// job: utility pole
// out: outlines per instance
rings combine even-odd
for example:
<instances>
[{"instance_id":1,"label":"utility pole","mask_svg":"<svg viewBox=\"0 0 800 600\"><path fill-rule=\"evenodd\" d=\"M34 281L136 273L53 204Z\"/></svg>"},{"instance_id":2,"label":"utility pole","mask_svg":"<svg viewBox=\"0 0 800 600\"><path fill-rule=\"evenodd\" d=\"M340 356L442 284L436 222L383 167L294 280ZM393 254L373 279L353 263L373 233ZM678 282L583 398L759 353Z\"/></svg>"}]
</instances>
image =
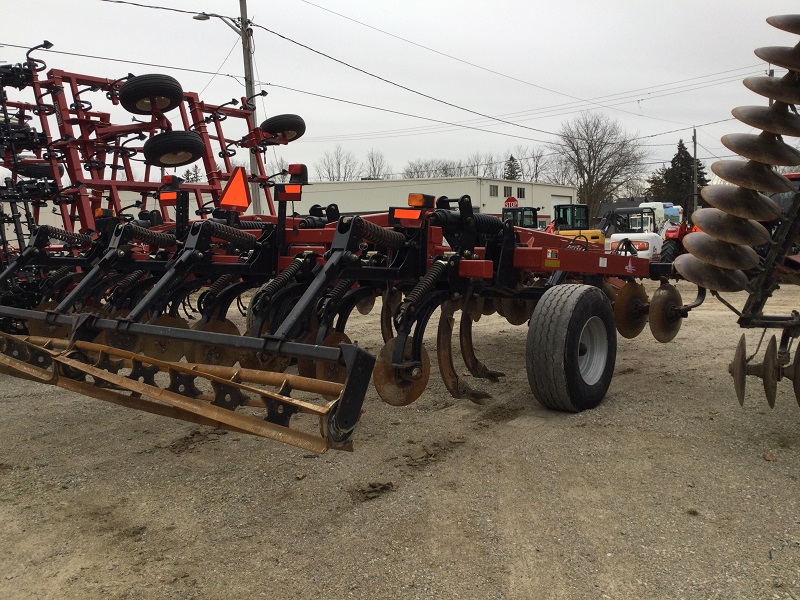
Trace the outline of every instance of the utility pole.
<instances>
[{"instance_id":1,"label":"utility pole","mask_svg":"<svg viewBox=\"0 0 800 600\"><path fill-rule=\"evenodd\" d=\"M693 185L692 194L692 202L691 211L689 215L690 219L693 213L697 208L698 201L697 200L698 177L697 166L697 151L696 128L693 128L693 166L692 187Z\"/></svg>"},{"instance_id":2,"label":"utility pole","mask_svg":"<svg viewBox=\"0 0 800 600\"><path fill-rule=\"evenodd\" d=\"M246 98L253 103L252 117L255 128L259 126L254 98L255 94L252 58L252 46L251 42L252 30L248 17L246 0L240 0L240 33L242 42L243 60L245 75ZM255 214L263 214L263 205L260 188L257 183L251 183L251 196L253 200L253 209ZM251 175L258 175L258 161L256 155L248 149Z\"/></svg>"},{"instance_id":3,"label":"utility pole","mask_svg":"<svg viewBox=\"0 0 800 600\"><path fill-rule=\"evenodd\" d=\"M245 76L245 94L248 102L253 102L252 119L255 127L259 126L254 98L255 94L252 57L252 29L247 14L247 5L246 0L240 0L240 18L238 23L229 17L213 13L200 13L194 16L195 20L207 20L211 17L215 17L221 20L238 34L241 38ZM250 188L254 214L262 214L264 210L260 186L256 183L250 183ZM258 162L256 155L248 150L251 175L259 175Z\"/></svg>"}]
</instances>

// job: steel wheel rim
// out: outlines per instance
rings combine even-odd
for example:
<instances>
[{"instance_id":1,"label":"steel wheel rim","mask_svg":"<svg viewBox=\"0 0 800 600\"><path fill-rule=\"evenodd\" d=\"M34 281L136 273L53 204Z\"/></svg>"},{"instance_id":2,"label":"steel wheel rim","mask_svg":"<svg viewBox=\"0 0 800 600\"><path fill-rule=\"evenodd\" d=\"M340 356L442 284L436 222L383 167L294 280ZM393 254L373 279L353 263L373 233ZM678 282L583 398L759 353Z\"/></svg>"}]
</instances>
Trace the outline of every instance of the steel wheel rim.
<instances>
[{"instance_id":1,"label":"steel wheel rim","mask_svg":"<svg viewBox=\"0 0 800 600\"><path fill-rule=\"evenodd\" d=\"M599 381L603 374L608 358L608 338L605 326L601 318L593 315L586 323L581 332L578 347L578 363L579 371L584 382L588 385L593 385Z\"/></svg>"},{"instance_id":2,"label":"steel wheel rim","mask_svg":"<svg viewBox=\"0 0 800 600\"><path fill-rule=\"evenodd\" d=\"M186 161L190 160L193 156L191 152L183 151L178 151L165 154L160 157L161 162L166 165L183 165Z\"/></svg>"},{"instance_id":3,"label":"steel wheel rim","mask_svg":"<svg viewBox=\"0 0 800 600\"><path fill-rule=\"evenodd\" d=\"M154 105L160 110L162 110L169 105L170 99L166 97L162 96L157 96L152 98L155 102L151 102L151 98L147 98L143 99L136 103L136 108L149 111L152 110Z\"/></svg>"}]
</instances>

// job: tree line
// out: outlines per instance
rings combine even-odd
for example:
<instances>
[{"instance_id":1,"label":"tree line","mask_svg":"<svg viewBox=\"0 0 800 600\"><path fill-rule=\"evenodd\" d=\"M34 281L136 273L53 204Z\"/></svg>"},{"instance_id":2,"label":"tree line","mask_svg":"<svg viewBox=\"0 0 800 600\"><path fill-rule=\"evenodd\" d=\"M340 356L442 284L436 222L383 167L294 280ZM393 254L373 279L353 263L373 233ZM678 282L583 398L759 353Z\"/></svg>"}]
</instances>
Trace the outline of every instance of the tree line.
<instances>
[{"instance_id":1,"label":"tree line","mask_svg":"<svg viewBox=\"0 0 800 600\"><path fill-rule=\"evenodd\" d=\"M442 158L421 158L408 161L398 173L393 172L381 151L371 148L363 162L339 144L334 150L326 152L314 166L319 181L340 181L358 179L427 178L475 176L574 186L577 190L578 200L588 205L591 214L596 216L600 203L622 197L651 197L661 201L685 204L686 196L692 193L692 158L681 140L678 144L678 152L669 165L648 174L649 151L636 136L625 131L618 122L601 113L584 112L571 121L563 123L554 141L540 146L518 145L501 153L474 153L462 159ZM703 165L698 160L698 186L708 183Z\"/></svg>"},{"instance_id":2,"label":"tree line","mask_svg":"<svg viewBox=\"0 0 800 600\"><path fill-rule=\"evenodd\" d=\"M502 153L476 152L462 159L441 158L409 160L400 172L394 172L381 150L370 149L362 161L340 144L326 153L313 165L317 181L348 181L361 179L468 177L502 178L523 181L575 186L579 202L587 204L591 215L596 215L601 203L615 198L648 196L654 199L683 205L692 192L693 159L680 139L677 151L669 166L664 165L649 175L647 168L648 150L636 136L625 131L618 122L601 113L584 112L561 126L554 141L540 146L518 145ZM269 173L280 173L287 165L280 159L269 159L266 166ZM183 174L189 182L202 180L196 165ZM703 164L697 161L698 186L708 184Z\"/></svg>"}]
</instances>

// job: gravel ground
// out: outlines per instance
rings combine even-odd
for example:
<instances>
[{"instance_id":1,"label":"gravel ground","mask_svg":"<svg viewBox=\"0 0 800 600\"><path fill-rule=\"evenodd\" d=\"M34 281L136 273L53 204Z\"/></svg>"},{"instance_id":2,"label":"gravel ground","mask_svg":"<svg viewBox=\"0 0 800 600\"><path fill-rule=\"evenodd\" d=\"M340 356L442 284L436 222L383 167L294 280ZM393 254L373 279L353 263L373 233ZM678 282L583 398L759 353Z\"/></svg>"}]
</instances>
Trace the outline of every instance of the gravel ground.
<instances>
[{"instance_id":1,"label":"gravel ground","mask_svg":"<svg viewBox=\"0 0 800 600\"><path fill-rule=\"evenodd\" d=\"M674 342L658 345L647 330L635 340L619 339L616 373L606 400L597 410L567 415L539 408L529 391L525 370L525 328L510 326L496 314L475 324L477 353L489 366L507 373L499 384L474 383L494 396L484 407L448 397L433 365L430 385L419 401L404 409L387 406L370 390L352 453L330 452L319 457L265 440L139 413L0 374L0 598L365 598L697 598L800 599L800 413L789 383L780 382L776 409L768 408L759 380L749 378L745 407L739 408L727 369L740 334L733 314L711 298L687 320ZM353 319L351 337L375 353L381 346L377 313ZM795 290L778 292L775 307L797 308ZM747 331L749 353L755 349L761 332ZM691 286L680 284L685 298L694 297Z\"/></svg>"}]
</instances>

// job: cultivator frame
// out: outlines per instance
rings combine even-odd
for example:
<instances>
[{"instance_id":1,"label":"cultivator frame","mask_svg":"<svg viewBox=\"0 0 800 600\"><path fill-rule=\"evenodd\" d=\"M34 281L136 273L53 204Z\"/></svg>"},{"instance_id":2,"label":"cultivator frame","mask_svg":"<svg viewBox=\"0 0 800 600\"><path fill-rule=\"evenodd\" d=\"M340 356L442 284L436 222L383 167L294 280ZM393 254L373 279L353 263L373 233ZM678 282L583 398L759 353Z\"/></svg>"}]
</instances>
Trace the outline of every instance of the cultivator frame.
<instances>
[{"instance_id":1,"label":"cultivator frame","mask_svg":"<svg viewBox=\"0 0 800 600\"><path fill-rule=\"evenodd\" d=\"M5 255L7 264L0 275L0 326L0 364L6 372L133 408L264 436L312 451L350 447L371 377L379 396L390 405L409 405L423 393L431 370L424 332L439 309L436 356L445 386L452 396L482 404L490 394L474 388L454 366L453 338L456 312L461 311L459 330L461 356L472 377L496 382L503 374L488 367L476 356L471 327L481 316L497 312L513 325L528 324L528 378L539 403L551 408L575 411L596 407L606 394L614 368L617 330L625 337L637 337L648 323L659 342L673 340L688 312L704 299L686 305L670 283L671 265L651 264L624 241L612 253L591 242L523 228L474 211L470 196L451 198L412 194L406 204L375 215L339 216L335 205L314 208L308 217L288 216L288 204L300 201L308 176L304 165L290 165L287 183L274 183L259 158L259 173L243 179L259 183L267 195L269 214L245 217L242 203L230 200L236 177L243 177L228 160L236 148L259 152L272 143L286 143L302 135L305 125L295 115L281 115L254 127L248 106L208 105L167 76L150 75L112 80L52 71L40 81L41 62L1 70L5 165L15 174L5 187L19 195L36 185L42 195L23 197L38 209L50 200L60 206L64 228L35 225L17 256ZM346 331L353 311L368 312L380 297L383 346L377 357L351 343ZM203 158L208 184L187 184L175 176L150 182L152 167L181 166ZM150 120L114 126L110 112L95 111L86 93L97 93ZM26 169L12 138L20 132L49 172L29 182L21 178ZM138 218L125 217L120 192L139 192L143 198ZM228 315L235 305L241 308L249 295L246 330L242 333ZM34 92L35 102L10 101L5 90L11 86ZM237 138L223 132L222 121L241 120L248 130ZM662 285L650 301L637 279L659 279ZM23 125L29 112L41 117L42 135ZM145 181L134 181L133 161L145 158ZM48 128L50 115L58 122L58 137ZM225 170L216 169L214 152L225 160ZM295 363L298 375L283 373ZM180 314L194 315L192 327Z\"/></svg>"}]
</instances>

